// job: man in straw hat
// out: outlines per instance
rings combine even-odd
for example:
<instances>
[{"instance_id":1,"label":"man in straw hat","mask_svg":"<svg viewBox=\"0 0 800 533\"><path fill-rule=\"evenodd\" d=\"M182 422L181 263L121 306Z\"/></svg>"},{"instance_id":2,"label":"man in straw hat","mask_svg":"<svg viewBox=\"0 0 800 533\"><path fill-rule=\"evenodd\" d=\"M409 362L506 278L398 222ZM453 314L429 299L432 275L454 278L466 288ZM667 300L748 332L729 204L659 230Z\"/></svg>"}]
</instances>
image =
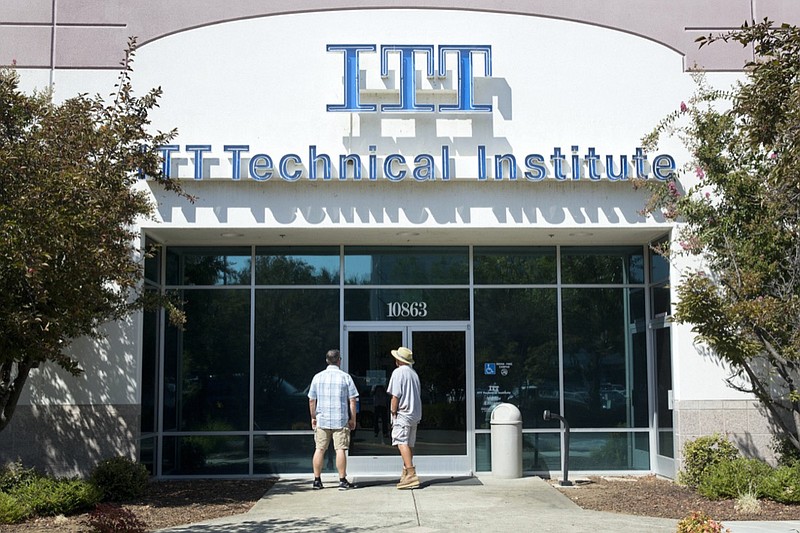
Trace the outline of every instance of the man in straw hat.
<instances>
[{"instance_id":1,"label":"man in straw hat","mask_svg":"<svg viewBox=\"0 0 800 533\"><path fill-rule=\"evenodd\" d=\"M314 376L308 391L312 430L314 430L315 450L312 460L312 464L314 476L313 489L322 489L321 473L325 454L332 440L336 456L336 465L339 476L339 490L347 490L356 487L346 479L346 451L349 447L351 430L355 429L356 419L356 400L359 395L351 376L340 369L341 359L339 349L327 351L326 358L327 368Z\"/></svg>"},{"instance_id":2,"label":"man in straw hat","mask_svg":"<svg viewBox=\"0 0 800 533\"><path fill-rule=\"evenodd\" d=\"M386 391L391 395L390 410L392 425L392 444L397 446L404 464L400 481L397 485L397 489L413 489L419 487L420 483L413 464L413 448L416 442L417 426L422 417L421 390L419 378L412 366L414 362L412 351L405 347L400 347L396 350L391 350L391 354L395 359L396 367L391 376Z\"/></svg>"}]
</instances>

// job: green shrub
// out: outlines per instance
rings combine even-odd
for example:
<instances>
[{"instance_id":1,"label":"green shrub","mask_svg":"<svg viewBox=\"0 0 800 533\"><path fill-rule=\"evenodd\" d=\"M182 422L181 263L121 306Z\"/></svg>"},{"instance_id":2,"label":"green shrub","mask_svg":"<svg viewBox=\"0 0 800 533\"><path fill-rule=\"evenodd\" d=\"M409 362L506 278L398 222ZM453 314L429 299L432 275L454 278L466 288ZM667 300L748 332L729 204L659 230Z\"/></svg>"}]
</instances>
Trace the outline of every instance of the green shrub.
<instances>
[{"instance_id":1,"label":"green shrub","mask_svg":"<svg viewBox=\"0 0 800 533\"><path fill-rule=\"evenodd\" d=\"M29 508L13 496L4 492L0 492L0 524L13 524L23 520L29 516L30 512Z\"/></svg>"},{"instance_id":2,"label":"green shrub","mask_svg":"<svg viewBox=\"0 0 800 533\"><path fill-rule=\"evenodd\" d=\"M20 461L9 463L0 470L0 492L9 492L18 486L31 481L39 477L34 468L25 469Z\"/></svg>"},{"instance_id":3,"label":"green shrub","mask_svg":"<svg viewBox=\"0 0 800 533\"><path fill-rule=\"evenodd\" d=\"M149 474L146 467L126 457L114 457L100 462L91 473L90 481L101 491L103 501L123 501L140 497L147 489L149 478Z\"/></svg>"},{"instance_id":4,"label":"green shrub","mask_svg":"<svg viewBox=\"0 0 800 533\"><path fill-rule=\"evenodd\" d=\"M131 511L112 504L104 504L102 503L97 505L87 518L86 522L94 533L145 533L147 530L147 524L140 519Z\"/></svg>"},{"instance_id":5,"label":"green shrub","mask_svg":"<svg viewBox=\"0 0 800 533\"><path fill-rule=\"evenodd\" d=\"M681 520L678 524L677 529L677 533L729 533L730 529L723 528L722 524L712 519L703 512L693 512Z\"/></svg>"},{"instance_id":6,"label":"green shrub","mask_svg":"<svg viewBox=\"0 0 800 533\"><path fill-rule=\"evenodd\" d=\"M720 461L706 469L697 488L698 493L710 499L721 499L736 498L745 493L750 492L759 498L764 496L765 492L764 488L766 481L772 473L772 467L761 460L740 457L730 461Z\"/></svg>"},{"instance_id":7,"label":"green shrub","mask_svg":"<svg viewBox=\"0 0 800 533\"><path fill-rule=\"evenodd\" d=\"M703 436L685 443L683 450L683 468L678 474L678 482L693 488L697 488L704 476L706 469L718 463L732 460L738 457L739 453L734 444L718 434Z\"/></svg>"},{"instance_id":8,"label":"green shrub","mask_svg":"<svg viewBox=\"0 0 800 533\"><path fill-rule=\"evenodd\" d=\"M799 461L800 461L800 450L794 446L788 438L784 438L774 437L771 446L777 458L778 464L780 466L791 466Z\"/></svg>"},{"instance_id":9,"label":"green shrub","mask_svg":"<svg viewBox=\"0 0 800 533\"><path fill-rule=\"evenodd\" d=\"M773 470L764 483L764 496L775 501L783 503L792 504L800 503L800 463L795 463L791 466L781 466Z\"/></svg>"},{"instance_id":10,"label":"green shrub","mask_svg":"<svg viewBox=\"0 0 800 533\"><path fill-rule=\"evenodd\" d=\"M42 516L64 514L71 514L92 507L100 501L101 493L95 486L88 482L78 479L58 479L39 477L32 481L18 486L9 493L14 498L29 508L31 514Z\"/></svg>"}]
</instances>

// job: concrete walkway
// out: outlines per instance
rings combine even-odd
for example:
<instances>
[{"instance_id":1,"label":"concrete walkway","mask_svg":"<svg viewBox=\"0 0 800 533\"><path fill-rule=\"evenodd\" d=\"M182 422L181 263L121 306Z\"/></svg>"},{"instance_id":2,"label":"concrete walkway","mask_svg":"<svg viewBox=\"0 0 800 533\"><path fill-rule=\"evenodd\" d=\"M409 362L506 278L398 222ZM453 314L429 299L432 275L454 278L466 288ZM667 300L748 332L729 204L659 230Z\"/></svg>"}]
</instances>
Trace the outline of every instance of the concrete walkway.
<instances>
[{"instance_id":1,"label":"concrete walkway","mask_svg":"<svg viewBox=\"0 0 800 533\"><path fill-rule=\"evenodd\" d=\"M281 480L246 514L161 530L165 532L217 532L240 533L275 531L290 533L327 531L344 532L386 531L416 533L479 531L484 532L533 532L608 533L675 532L678 520L644 517L583 510L541 478L500 479L483 475L479 478L423 478L420 489L400 491L395 488L396 479L350 479L359 484L357 489L338 492L335 479L323 477L326 489L313 491L309 480ZM800 533L800 522L727 522L726 526L734 533Z\"/></svg>"}]
</instances>

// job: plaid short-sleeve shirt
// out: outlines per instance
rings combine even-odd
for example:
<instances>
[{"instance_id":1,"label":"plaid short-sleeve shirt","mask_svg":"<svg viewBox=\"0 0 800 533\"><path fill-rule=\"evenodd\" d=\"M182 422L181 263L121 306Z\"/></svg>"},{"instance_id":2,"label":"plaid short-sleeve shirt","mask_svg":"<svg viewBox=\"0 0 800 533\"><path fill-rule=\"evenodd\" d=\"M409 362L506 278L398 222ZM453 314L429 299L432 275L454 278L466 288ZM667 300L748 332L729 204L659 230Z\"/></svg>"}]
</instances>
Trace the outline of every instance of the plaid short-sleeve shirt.
<instances>
[{"instance_id":1,"label":"plaid short-sleeve shirt","mask_svg":"<svg viewBox=\"0 0 800 533\"><path fill-rule=\"evenodd\" d=\"M351 398L357 398L359 394L350 375L343 371L336 365L329 365L325 370L316 374L312 380L308 395L309 399L317 401L316 407L317 427L325 429L338 429L347 426L349 415L348 403Z\"/></svg>"}]
</instances>

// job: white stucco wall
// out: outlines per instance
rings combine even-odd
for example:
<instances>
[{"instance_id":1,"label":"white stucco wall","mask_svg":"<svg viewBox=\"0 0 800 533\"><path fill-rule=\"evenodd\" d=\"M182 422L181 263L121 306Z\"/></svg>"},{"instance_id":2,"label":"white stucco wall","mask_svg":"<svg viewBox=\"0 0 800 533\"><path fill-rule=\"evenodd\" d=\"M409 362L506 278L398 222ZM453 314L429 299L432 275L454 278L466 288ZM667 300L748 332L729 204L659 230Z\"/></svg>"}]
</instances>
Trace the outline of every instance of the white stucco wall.
<instances>
[{"instance_id":1,"label":"white stucco wall","mask_svg":"<svg viewBox=\"0 0 800 533\"><path fill-rule=\"evenodd\" d=\"M560 244L572 244L568 236L577 228L623 230L644 227L667 232L667 222L637 215L645 196L625 183L528 182L476 183L475 145L484 144L490 153L514 153L520 166L526 153L549 155L559 146L568 157L571 145L596 148L599 154L630 155L654 124L692 94L693 84L677 52L642 37L595 26L546 18L458 11L380 10L287 15L225 23L183 32L148 43L138 51L134 67L134 86L140 91L159 85L164 91L160 109L153 115L155 128L179 127L178 145L211 144L218 163L210 167L210 176L220 179L186 184L199 198L195 205L157 192L159 227L255 230L261 239L266 230L337 230L415 229L432 243L514 241L522 231L532 243L555 231ZM493 104L494 112L485 116L326 113L326 105L342 102L342 54L324 50L331 43L491 44L493 77L476 81L476 101ZM289 152L307 158L309 144L336 160L340 154L360 153L366 162L369 145L376 145L379 157L390 153L439 155L441 144L451 145L455 180L467 183L366 182L288 183L276 177L264 182L230 180L230 162L222 148L224 144L250 144L252 153L264 152L276 159ZM64 377L51 386L49 376L32 376L35 392L23 401L81 403L136 403L136 372L138 320L116 332L111 325L110 343L80 378ZM723 382L726 372L710 359L699 356L687 326L676 326L672 332L676 400L738 398ZM53 75L57 100L81 92L109 94L118 74L107 70L57 70ZM397 89L396 72L381 80L377 53L363 55L366 101L388 87ZM23 70L24 88L47 85L50 76L47 70ZM192 177L192 163L183 149L174 168L184 177ZM675 139L660 149L685 162L683 149ZM712 83L724 86L734 81L734 74L709 74ZM422 89L434 87L427 78L419 76ZM466 228L485 233L458 234ZM476 58L476 75L484 74Z\"/></svg>"}]
</instances>

